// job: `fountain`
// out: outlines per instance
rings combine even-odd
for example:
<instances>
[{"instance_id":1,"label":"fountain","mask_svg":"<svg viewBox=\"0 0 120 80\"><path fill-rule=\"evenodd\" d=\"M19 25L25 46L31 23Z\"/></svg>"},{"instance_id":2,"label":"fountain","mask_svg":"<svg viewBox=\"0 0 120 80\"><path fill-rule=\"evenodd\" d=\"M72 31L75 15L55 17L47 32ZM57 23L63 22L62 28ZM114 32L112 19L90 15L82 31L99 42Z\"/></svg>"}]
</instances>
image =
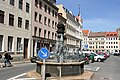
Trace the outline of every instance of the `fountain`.
<instances>
[{"instance_id":1,"label":"fountain","mask_svg":"<svg viewBox=\"0 0 120 80\"><path fill-rule=\"evenodd\" d=\"M45 65L46 69L45 67L45 73L49 74L54 77L70 76L72 76L79 75L83 73L84 71L84 61L79 62L79 60L76 60L80 58L79 56L81 55L78 53L76 53L72 55L69 54L68 51L67 47L64 45L64 35L65 27L63 23L61 22L59 22L57 26L58 29L57 32L58 33L57 36L56 48L54 61L51 62L51 61L48 60L50 59L46 60ZM41 68L43 64L43 62L37 61L36 65L37 64L36 72L37 71L40 75L42 70L41 69ZM74 56L76 55L77 57Z\"/></svg>"}]
</instances>

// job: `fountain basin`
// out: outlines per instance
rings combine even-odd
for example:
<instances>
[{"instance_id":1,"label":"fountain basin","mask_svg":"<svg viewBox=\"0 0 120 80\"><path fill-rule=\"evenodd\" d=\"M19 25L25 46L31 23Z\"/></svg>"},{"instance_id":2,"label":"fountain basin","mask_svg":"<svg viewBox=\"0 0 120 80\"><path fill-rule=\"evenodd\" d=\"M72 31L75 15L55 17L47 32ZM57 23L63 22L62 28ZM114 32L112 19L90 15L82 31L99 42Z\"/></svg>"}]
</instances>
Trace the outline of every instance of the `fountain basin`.
<instances>
[{"instance_id":1,"label":"fountain basin","mask_svg":"<svg viewBox=\"0 0 120 80\"><path fill-rule=\"evenodd\" d=\"M50 75L54 77L58 77L59 75L59 77L66 76L70 76L81 75L84 71L84 61L80 61L82 62L74 62L64 63L50 62L45 62L45 73L49 73ZM41 67L43 66L43 62L37 61L36 62L36 66L37 64L36 69L36 73L37 71L40 75L41 73Z\"/></svg>"}]
</instances>

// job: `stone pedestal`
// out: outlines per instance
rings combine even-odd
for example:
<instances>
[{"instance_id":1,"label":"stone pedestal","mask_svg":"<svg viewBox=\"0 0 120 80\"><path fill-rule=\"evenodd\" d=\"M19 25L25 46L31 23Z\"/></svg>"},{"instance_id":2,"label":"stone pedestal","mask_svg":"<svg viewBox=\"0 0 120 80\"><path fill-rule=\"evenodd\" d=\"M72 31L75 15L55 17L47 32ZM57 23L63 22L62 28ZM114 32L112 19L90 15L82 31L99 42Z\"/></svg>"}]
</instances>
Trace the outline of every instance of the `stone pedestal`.
<instances>
[{"instance_id":1,"label":"stone pedestal","mask_svg":"<svg viewBox=\"0 0 120 80\"><path fill-rule=\"evenodd\" d=\"M82 74L84 71L84 61L80 62L77 62L63 63L47 62L45 62L45 68L46 66L45 71L45 73L49 73L50 75L54 77L58 77L59 75L59 77L66 76L73 76ZM43 62L41 62L37 61L36 66L36 73L37 71L40 75L41 73L41 68L43 64Z\"/></svg>"}]
</instances>

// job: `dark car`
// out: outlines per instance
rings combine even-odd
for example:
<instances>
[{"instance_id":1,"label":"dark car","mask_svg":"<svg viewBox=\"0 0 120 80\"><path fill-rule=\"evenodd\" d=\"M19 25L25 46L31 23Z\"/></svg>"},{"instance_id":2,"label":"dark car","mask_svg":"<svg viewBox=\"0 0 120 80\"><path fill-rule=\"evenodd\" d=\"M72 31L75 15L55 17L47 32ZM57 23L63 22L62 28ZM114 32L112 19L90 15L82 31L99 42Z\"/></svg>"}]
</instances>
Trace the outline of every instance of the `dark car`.
<instances>
[{"instance_id":1,"label":"dark car","mask_svg":"<svg viewBox=\"0 0 120 80\"><path fill-rule=\"evenodd\" d=\"M36 61L40 61L41 59L40 60L39 56L35 56L30 58L31 63L36 63Z\"/></svg>"}]
</instances>

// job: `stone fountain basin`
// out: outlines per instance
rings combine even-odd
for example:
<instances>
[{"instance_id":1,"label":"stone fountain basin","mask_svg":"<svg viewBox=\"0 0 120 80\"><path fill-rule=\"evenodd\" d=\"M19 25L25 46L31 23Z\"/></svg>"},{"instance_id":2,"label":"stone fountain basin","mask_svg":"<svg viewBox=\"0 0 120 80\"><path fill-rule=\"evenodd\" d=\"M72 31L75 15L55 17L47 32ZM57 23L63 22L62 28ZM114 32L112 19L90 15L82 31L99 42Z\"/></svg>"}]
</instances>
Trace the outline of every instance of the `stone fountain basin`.
<instances>
[{"instance_id":1,"label":"stone fountain basin","mask_svg":"<svg viewBox=\"0 0 120 80\"><path fill-rule=\"evenodd\" d=\"M84 70L84 61L80 61L82 62L70 62L64 63L50 62L45 62L45 73L49 73L50 75L54 77L58 77L59 75L59 77L66 76L72 76L79 75L83 74ZM39 61L36 61L36 73L37 71L40 75L41 73L41 67L43 66L43 62Z\"/></svg>"}]
</instances>

